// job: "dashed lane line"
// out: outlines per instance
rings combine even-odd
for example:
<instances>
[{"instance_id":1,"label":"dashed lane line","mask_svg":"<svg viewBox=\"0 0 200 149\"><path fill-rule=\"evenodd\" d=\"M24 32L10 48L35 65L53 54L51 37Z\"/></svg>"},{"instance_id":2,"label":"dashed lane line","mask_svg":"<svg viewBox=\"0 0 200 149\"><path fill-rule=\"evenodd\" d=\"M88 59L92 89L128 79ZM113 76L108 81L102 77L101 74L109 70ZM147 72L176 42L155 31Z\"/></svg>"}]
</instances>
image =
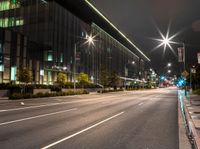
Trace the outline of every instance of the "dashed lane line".
<instances>
[{"instance_id":1,"label":"dashed lane line","mask_svg":"<svg viewBox=\"0 0 200 149\"><path fill-rule=\"evenodd\" d=\"M120 116L120 115L124 114L124 112L120 112L122 113L119 113L106 119L99 122L91 126L77 132L73 134L62 139L50 144L46 146L41 148L42 149L48 149L54 146L63 142L72 138L85 132L98 126L111 120L115 118Z\"/></svg>"},{"instance_id":2,"label":"dashed lane line","mask_svg":"<svg viewBox=\"0 0 200 149\"><path fill-rule=\"evenodd\" d=\"M15 123L25 121L34 119L39 118L40 118L53 115L59 114L71 111L74 111L78 109L76 108L72 108L74 109L70 109L56 112L46 114L34 116L21 119L14 120L1 123L0 122L0 126L2 126Z\"/></svg>"}]
</instances>

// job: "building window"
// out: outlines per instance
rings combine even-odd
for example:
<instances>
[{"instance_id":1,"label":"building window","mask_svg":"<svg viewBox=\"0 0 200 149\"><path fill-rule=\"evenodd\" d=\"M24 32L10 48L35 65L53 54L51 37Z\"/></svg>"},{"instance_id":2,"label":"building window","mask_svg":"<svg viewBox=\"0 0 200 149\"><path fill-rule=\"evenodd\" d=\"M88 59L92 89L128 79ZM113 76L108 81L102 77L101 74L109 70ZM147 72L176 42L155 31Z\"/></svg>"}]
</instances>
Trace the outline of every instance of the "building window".
<instances>
[{"instance_id":1,"label":"building window","mask_svg":"<svg viewBox=\"0 0 200 149\"><path fill-rule=\"evenodd\" d=\"M53 61L53 52L52 51L48 51L47 54L47 61Z\"/></svg>"},{"instance_id":2,"label":"building window","mask_svg":"<svg viewBox=\"0 0 200 149\"><path fill-rule=\"evenodd\" d=\"M18 19L17 17L17 19L14 17L10 17L8 18L0 18L0 27L4 28L16 26L20 26L24 25L24 20L22 19Z\"/></svg>"},{"instance_id":3,"label":"building window","mask_svg":"<svg viewBox=\"0 0 200 149\"><path fill-rule=\"evenodd\" d=\"M81 32L81 36L84 37L85 37L85 33L83 32Z\"/></svg>"},{"instance_id":4,"label":"building window","mask_svg":"<svg viewBox=\"0 0 200 149\"><path fill-rule=\"evenodd\" d=\"M0 64L0 72L4 72L4 65L2 64Z\"/></svg>"},{"instance_id":5,"label":"building window","mask_svg":"<svg viewBox=\"0 0 200 149\"><path fill-rule=\"evenodd\" d=\"M22 19L16 19L16 26L20 26L24 25L24 20Z\"/></svg>"},{"instance_id":6,"label":"building window","mask_svg":"<svg viewBox=\"0 0 200 149\"><path fill-rule=\"evenodd\" d=\"M40 71L40 76L44 76L44 70L42 68Z\"/></svg>"},{"instance_id":7,"label":"building window","mask_svg":"<svg viewBox=\"0 0 200 149\"><path fill-rule=\"evenodd\" d=\"M0 45L0 53L3 53L3 47L1 42Z\"/></svg>"},{"instance_id":8,"label":"building window","mask_svg":"<svg viewBox=\"0 0 200 149\"><path fill-rule=\"evenodd\" d=\"M16 79L16 69L17 71L16 66L12 66L11 69L11 81L15 81Z\"/></svg>"},{"instance_id":9,"label":"building window","mask_svg":"<svg viewBox=\"0 0 200 149\"><path fill-rule=\"evenodd\" d=\"M20 7L20 3L18 2L16 1L18 0L3 0L5 1L1 1L0 4L0 11L10 10L11 9L15 9Z\"/></svg>"},{"instance_id":10,"label":"building window","mask_svg":"<svg viewBox=\"0 0 200 149\"><path fill-rule=\"evenodd\" d=\"M63 53L61 53L60 56L60 63L63 63Z\"/></svg>"},{"instance_id":11,"label":"building window","mask_svg":"<svg viewBox=\"0 0 200 149\"><path fill-rule=\"evenodd\" d=\"M48 84L52 84L52 72L50 71L48 71Z\"/></svg>"}]
</instances>

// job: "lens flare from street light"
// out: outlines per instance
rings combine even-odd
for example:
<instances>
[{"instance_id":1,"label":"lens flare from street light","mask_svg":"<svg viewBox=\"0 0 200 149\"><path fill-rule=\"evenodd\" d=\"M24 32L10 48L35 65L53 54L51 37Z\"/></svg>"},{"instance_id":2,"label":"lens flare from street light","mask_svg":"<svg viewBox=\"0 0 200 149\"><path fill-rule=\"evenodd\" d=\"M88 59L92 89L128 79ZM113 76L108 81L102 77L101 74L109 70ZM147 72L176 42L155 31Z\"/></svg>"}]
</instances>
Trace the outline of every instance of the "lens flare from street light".
<instances>
[{"instance_id":1,"label":"lens flare from street light","mask_svg":"<svg viewBox=\"0 0 200 149\"><path fill-rule=\"evenodd\" d=\"M88 38L88 42L91 43L93 43L93 37L89 36Z\"/></svg>"},{"instance_id":2,"label":"lens flare from street light","mask_svg":"<svg viewBox=\"0 0 200 149\"><path fill-rule=\"evenodd\" d=\"M86 32L86 36L82 39L85 39L85 42L82 44L84 45L88 44L90 47L91 43L94 47L95 44L93 43L97 40L95 40L96 36L97 36L99 35L94 35L90 34L89 36Z\"/></svg>"},{"instance_id":3,"label":"lens flare from street light","mask_svg":"<svg viewBox=\"0 0 200 149\"><path fill-rule=\"evenodd\" d=\"M87 34L86 39L87 39L86 43L88 43L94 45L94 36L90 35L88 36Z\"/></svg>"},{"instance_id":4,"label":"lens flare from street light","mask_svg":"<svg viewBox=\"0 0 200 149\"><path fill-rule=\"evenodd\" d=\"M173 39L181 33L183 32L181 31L180 31L175 34L171 36L170 35L171 22L168 26L166 35L165 36L157 26L156 24L155 26L158 32L161 37L160 39L152 38L151 39L158 41L158 42L161 43L150 51L152 52L156 50L162 46L164 46L164 49L163 54L164 54L168 46L169 48L174 55L177 56L176 52L175 51L172 47L171 44L181 44L178 42L173 41Z\"/></svg>"}]
</instances>

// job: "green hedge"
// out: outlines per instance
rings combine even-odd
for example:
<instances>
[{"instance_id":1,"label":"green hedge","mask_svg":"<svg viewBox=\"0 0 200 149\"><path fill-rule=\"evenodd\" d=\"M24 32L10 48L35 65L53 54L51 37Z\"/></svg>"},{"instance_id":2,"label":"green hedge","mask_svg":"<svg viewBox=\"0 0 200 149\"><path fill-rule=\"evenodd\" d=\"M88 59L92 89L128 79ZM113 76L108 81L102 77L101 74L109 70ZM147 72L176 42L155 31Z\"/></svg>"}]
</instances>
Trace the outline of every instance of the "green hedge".
<instances>
[{"instance_id":1,"label":"green hedge","mask_svg":"<svg viewBox=\"0 0 200 149\"><path fill-rule=\"evenodd\" d=\"M51 89L53 91L60 91L60 89L61 89L59 85L50 85L34 84L30 84L26 85L26 88L29 89ZM11 89L20 89L24 88L25 85L23 84L11 84L7 83L9 84L2 83L1 85L0 83L0 90ZM84 86L84 88L101 88L101 87L95 84L90 83L86 83ZM67 82L69 83L65 83L62 87L62 88L71 89L73 88L73 83L71 82ZM76 88L83 88L81 87L83 86L78 83L76 83Z\"/></svg>"},{"instance_id":2,"label":"green hedge","mask_svg":"<svg viewBox=\"0 0 200 149\"><path fill-rule=\"evenodd\" d=\"M116 90L106 90L98 91L98 93L103 93L116 92L123 91L123 89L120 89Z\"/></svg>"},{"instance_id":3,"label":"green hedge","mask_svg":"<svg viewBox=\"0 0 200 149\"><path fill-rule=\"evenodd\" d=\"M13 100L22 99L36 98L49 97L63 96L78 95L85 94L89 94L89 92L85 90L81 90L83 91L74 91L76 92L72 91L63 92L51 93L38 93L34 95L33 94L25 93L27 94L13 93L13 94L9 96L9 99Z\"/></svg>"},{"instance_id":4,"label":"green hedge","mask_svg":"<svg viewBox=\"0 0 200 149\"><path fill-rule=\"evenodd\" d=\"M199 95L200 95L200 89L196 89L198 90L194 90L193 93Z\"/></svg>"}]
</instances>

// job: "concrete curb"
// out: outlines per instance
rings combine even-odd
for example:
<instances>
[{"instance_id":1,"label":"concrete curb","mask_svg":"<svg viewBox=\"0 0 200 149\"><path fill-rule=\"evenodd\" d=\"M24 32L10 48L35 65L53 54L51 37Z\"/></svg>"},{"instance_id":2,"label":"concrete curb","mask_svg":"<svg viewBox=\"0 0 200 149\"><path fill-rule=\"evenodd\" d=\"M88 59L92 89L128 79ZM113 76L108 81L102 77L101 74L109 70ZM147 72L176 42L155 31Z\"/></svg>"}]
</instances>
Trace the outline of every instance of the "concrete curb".
<instances>
[{"instance_id":1,"label":"concrete curb","mask_svg":"<svg viewBox=\"0 0 200 149\"><path fill-rule=\"evenodd\" d=\"M193 139L194 143L196 149L200 149L200 137L196 129L193 121L189 113L189 111L186 105L185 106L185 102L184 101L184 106L185 112L186 120L189 130L189 132Z\"/></svg>"},{"instance_id":2,"label":"concrete curb","mask_svg":"<svg viewBox=\"0 0 200 149\"><path fill-rule=\"evenodd\" d=\"M186 126L184 119L181 108L180 101L178 101L178 125L179 129L178 127L179 131L179 149L190 149L192 148L188 138L187 135L186 128L185 124Z\"/></svg>"}]
</instances>

